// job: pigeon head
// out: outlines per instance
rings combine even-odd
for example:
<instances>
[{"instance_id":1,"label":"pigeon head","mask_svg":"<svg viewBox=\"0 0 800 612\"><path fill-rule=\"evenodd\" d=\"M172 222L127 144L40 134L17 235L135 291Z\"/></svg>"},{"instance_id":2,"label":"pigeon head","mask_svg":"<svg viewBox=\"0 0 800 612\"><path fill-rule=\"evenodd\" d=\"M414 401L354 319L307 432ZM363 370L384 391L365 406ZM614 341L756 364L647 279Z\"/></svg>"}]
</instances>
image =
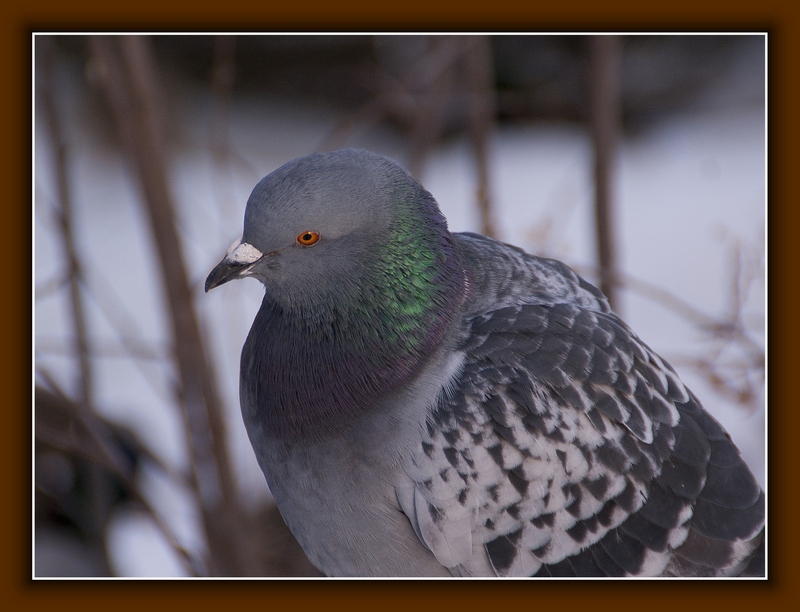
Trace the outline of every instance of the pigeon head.
<instances>
[{"instance_id":1,"label":"pigeon head","mask_svg":"<svg viewBox=\"0 0 800 612\"><path fill-rule=\"evenodd\" d=\"M246 207L243 236L231 246L225 259L208 277L206 291L235 278L253 276L262 282L272 297L288 307L323 298L340 282L346 282L364 262L374 256L388 236L393 215L402 214L392 199L403 198L401 187L411 179L397 166L384 157L365 152L340 151L335 153L311 155L289 162L260 181L253 190Z\"/></svg>"},{"instance_id":2,"label":"pigeon head","mask_svg":"<svg viewBox=\"0 0 800 612\"><path fill-rule=\"evenodd\" d=\"M284 414L295 421L318 417L320 411L357 412L407 381L441 341L466 293L465 273L455 243L433 197L400 166L388 158L366 151L350 149L313 155L293 160L262 179L252 191L245 210L244 231L206 281L206 291L234 279L253 276L265 286L265 296L243 351L243 381L248 354L260 364L270 364L273 383L251 391L261 398L255 404L269 404L271 414Z\"/></svg>"}]
</instances>

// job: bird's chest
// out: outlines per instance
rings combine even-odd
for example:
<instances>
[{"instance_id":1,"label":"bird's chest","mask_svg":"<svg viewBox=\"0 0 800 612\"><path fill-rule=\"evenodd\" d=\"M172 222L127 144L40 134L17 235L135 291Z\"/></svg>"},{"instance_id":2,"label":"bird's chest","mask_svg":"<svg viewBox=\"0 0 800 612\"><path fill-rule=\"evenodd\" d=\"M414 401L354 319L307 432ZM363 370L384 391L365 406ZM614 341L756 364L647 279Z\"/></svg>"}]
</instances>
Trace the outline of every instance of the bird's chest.
<instances>
[{"instance_id":1,"label":"bird's chest","mask_svg":"<svg viewBox=\"0 0 800 612\"><path fill-rule=\"evenodd\" d=\"M411 451L412 440L419 440L418 425L387 418L373 418L363 423L357 423L344 434L333 439L314 443L288 442L271 437L255 424L246 423L260 464L276 502L286 522L312 562L328 575L347 576L445 575L446 571L417 539L408 518L400 509L396 495L396 487L407 486L408 477L401 468L401 457Z\"/></svg>"}]
</instances>

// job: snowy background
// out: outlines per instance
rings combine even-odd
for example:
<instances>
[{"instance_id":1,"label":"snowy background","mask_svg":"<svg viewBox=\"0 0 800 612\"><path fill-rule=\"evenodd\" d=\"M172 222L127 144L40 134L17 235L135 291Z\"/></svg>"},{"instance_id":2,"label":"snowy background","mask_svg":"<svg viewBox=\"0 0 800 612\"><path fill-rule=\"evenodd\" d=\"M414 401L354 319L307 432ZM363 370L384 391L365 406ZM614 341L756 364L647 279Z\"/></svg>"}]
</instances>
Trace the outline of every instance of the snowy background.
<instances>
[{"instance_id":1,"label":"snowy background","mask_svg":"<svg viewBox=\"0 0 800 612\"><path fill-rule=\"evenodd\" d=\"M765 37L740 36L715 57L712 68L672 105L665 104L627 124L619 149L615 194L619 263L625 279L618 311L643 340L674 365L681 376L730 433L763 486L765 482L765 405L763 371L751 364L765 351ZM92 67L78 37L60 38L52 84L67 143L69 187L74 209L74 233L84 271L95 409L111 422L130 429L167 469L154 469L145 462L137 472L137 486L189 554L202 556L205 546L197 509L180 476L187 471L187 443L182 418L174 403L169 323L155 254L138 187L100 109L101 99L90 85ZM317 149L345 114L342 107L291 91L272 96L257 88L244 86L229 98L224 126L230 155L219 157L211 145L216 116L207 83L186 68L186 52L169 54L169 41L156 48L166 97L171 188L195 301L226 407L229 443L241 504L255 507L267 503L270 496L245 434L238 409L238 354L264 291L256 281L236 282L204 295L203 280L241 230L245 202L255 182L284 162ZM491 195L500 238L535 253L559 258L592 280L595 262L591 142L587 128L568 113L532 113L499 120L494 129L489 160ZM34 378L37 385L55 384L68 395L76 392L77 365L70 344L73 333L58 232L58 193L49 134L38 103L34 117ZM187 570L150 516L136 504L115 505L105 528L105 547L113 576L186 576ZM454 129L438 140L417 176L437 199L453 231L479 231L473 157L468 136ZM73 531L62 531L36 518L35 575L90 575L94 571ZM623 85L643 74L652 82L695 69L710 56L692 45L671 64L667 53L648 71L645 53L623 63ZM402 130L385 121L350 132L341 144L372 149L408 163L408 140ZM74 467L53 452L37 455L36 475L54 472L65 491L76 478ZM741 323L746 343L714 332L733 318ZM540 53L528 62L518 61L515 70L538 70ZM303 53L326 54L321 40ZM722 382L709 374L709 365L726 376Z\"/></svg>"}]
</instances>

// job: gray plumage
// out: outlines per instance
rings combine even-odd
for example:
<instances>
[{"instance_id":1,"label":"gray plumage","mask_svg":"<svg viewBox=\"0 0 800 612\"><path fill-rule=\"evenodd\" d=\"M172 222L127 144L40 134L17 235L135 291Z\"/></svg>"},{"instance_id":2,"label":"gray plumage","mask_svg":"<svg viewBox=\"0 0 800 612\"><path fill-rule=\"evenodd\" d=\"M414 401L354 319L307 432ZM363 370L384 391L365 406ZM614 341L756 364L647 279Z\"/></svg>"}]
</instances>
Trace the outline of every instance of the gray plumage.
<instances>
[{"instance_id":1,"label":"gray plumage","mask_svg":"<svg viewBox=\"0 0 800 612\"><path fill-rule=\"evenodd\" d=\"M265 284L265 296L242 352L240 396L244 421L257 457L283 517L313 563L327 574L342 576L719 576L764 574L764 495L728 436L666 364L611 311L603 294L564 265L475 234L451 234L431 194L394 162L368 151L345 150L295 159L261 180L248 200L243 236L208 277L206 291L233 278L253 276Z\"/></svg>"}]
</instances>

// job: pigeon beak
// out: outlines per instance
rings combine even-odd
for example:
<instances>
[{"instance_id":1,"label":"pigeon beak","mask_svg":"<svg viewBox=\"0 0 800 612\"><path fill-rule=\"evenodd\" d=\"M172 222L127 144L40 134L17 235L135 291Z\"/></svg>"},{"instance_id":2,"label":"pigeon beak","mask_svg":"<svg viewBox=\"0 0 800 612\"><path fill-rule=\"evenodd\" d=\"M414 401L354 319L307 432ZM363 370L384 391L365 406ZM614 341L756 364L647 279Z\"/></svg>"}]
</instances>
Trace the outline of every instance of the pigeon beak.
<instances>
[{"instance_id":1,"label":"pigeon beak","mask_svg":"<svg viewBox=\"0 0 800 612\"><path fill-rule=\"evenodd\" d=\"M220 263L213 269L207 278L205 284L205 292L206 292L229 281L244 277L250 275L252 267L264 256L258 249L247 243L242 242L241 237L229 247L226 255Z\"/></svg>"}]
</instances>

